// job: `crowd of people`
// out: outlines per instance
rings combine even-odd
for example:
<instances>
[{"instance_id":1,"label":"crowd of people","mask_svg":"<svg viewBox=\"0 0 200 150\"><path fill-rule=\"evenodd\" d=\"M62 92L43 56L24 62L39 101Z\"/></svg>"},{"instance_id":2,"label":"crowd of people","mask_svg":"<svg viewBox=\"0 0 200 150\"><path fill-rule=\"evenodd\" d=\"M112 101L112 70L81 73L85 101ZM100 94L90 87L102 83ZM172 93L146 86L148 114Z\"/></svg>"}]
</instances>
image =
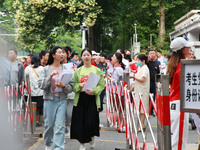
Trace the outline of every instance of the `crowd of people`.
<instances>
[{"instance_id":1,"label":"crowd of people","mask_svg":"<svg viewBox=\"0 0 200 150\"><path fill-rule=\"evenodd\" d=\"M86 150L84 143L90 143L91 150L95 147L94 136L100 136L99 129L100 123L99 116L99 112L103 111L104 98L106 93L105 90L105 78L117 84L119 91L123 77L123 72L130 72L130 81L132 89L135 93L135 98L136 102L139 102L139 93L142 93L144 104L148 112L149 106L149 93L154 93L154 102L156 99L156 87L155 74L169 74L171 88L170 105L174 104L179 105L180 103L180 59L196 59L187 41L183 38L178 38L171 42L171 46L172 52L162 55L161 51L150 50L145 54L136 54L132 59L130 50L117 49L115 53L108 54L108 56L98 53L87 48L83 49L80 56L69 47L68 46L64 47L56 46L49 51L45 50L40 52L39 55L30 54L20 60L17 60L17 51L13 49L10 49L7 56L1 59L3 67L1 75L4 77L4 82L5 86L14 85L20 85L29 77L31 88L31 95L32 101L37 103L36 126L41 126L40 116L44 115L44 142L47 150L55 149L56 150L64 150L65 132L70 133L71 139L77 139L80 143L80 150ZM177 136L181 129L175 128L176 124L173 123L174 119L176 121L181 118L188 118L181 113L179 116L180 110L171 110L172 124L173 128L172 141L173 141L172 146L176 147L179 143ZM83 88L92 72L100 77L98 84L94 88L83 90ZM61 82L60 78L65 70L69 70L74 74L67 84ZM141 110L140 117L142 126L145 130L145 114ZM121 100L120 98L124 110L124 98L122 93ZM123 120L121 111L119 114L120 120ZM150 115L155 116L153 108ZM57 88L63 89L59 92ZM118 102L119 100L118 95L116 97ZM142 130L138 126L138 131ZM24 94L27 96L28 92Z\"/></svg>"}]
</instances>

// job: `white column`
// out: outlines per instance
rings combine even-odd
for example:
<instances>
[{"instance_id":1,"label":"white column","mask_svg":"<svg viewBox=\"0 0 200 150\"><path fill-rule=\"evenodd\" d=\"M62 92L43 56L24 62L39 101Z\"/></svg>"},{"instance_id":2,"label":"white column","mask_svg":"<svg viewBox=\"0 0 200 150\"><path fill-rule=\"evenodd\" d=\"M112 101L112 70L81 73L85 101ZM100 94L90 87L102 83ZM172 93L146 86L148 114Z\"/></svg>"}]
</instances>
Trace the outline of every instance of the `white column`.
<instances>
[{"instance_id":1,"label":"white column","mask_svg":"<svg viewBox=\"0 0 200 150\"><path fill-rule=\"evenodd\" d=\"M85 47L85 34L86 32L83 28L82 35L82 51Z\"/></svg>"}]
</instances>

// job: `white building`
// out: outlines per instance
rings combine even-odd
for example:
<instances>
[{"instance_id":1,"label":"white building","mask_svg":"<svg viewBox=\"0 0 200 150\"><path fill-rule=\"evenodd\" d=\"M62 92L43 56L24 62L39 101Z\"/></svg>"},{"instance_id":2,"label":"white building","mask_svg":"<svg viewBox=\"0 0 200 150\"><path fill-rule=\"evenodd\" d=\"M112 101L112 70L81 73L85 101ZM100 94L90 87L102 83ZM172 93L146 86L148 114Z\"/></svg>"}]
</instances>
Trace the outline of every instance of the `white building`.
<instances>
[{"instance_id":1,"label":"white building","mask_svg":"<svg viewBox=\"0 0 200 150\"><path fill-rule=\"evenodd\" d=\"M174 31L170 33L170 40L171 40L176 37L187 37L189 42L192 42L194 47L192 47L192 49L194 52L195 56L199 59L200 59L200 10L192 10L186 14L179 19L175 22L174 21L175 29Z\"/></svg>"}]
</instances>

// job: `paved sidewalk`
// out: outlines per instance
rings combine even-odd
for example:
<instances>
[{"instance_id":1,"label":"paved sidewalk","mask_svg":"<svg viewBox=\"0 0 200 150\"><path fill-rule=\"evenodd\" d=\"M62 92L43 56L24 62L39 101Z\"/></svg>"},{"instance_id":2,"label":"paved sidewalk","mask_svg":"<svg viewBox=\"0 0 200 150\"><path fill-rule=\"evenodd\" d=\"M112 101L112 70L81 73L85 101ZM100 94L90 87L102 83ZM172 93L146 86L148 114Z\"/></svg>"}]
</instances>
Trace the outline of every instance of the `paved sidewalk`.
<instances>
[{"instance_id":1,"label":"paved sidewalk","mask_svg":"<svg viewBox=\"0 0 200 150\"><path fill-rule=\"evenodd\" d=\"M106 127L107 123L105 110L101 113L100 114L100 121L104 126L103 128L102 126L100 133L100 137L95 137L95 141L96 145L95 150L115 150L115 148L126 148L126 138L125 140L126 134L124 133L118 133L115 129ZM198 135L196 131L190 129L189 131L188 144L186 150L197 150L198 148ZM43 150L46 148L45 147L43 143L43 138L31 138L33 139L29 141L32 143L29 147L24 148L27 150ZM80 145L78 141L69 139L69 137L66 137L66 139L65 150L78 150ZM149 131L147 131L147 142L148 150L154 150L153 140L152 139ZM150 120L153 130L155 136L157 139L157 125L156 127L157 122L157 118L151 118L151 120ZM43 127L40 127L35 130L39 133L41 133L43 131ZM142 138L140 133L139 137L139 141L142 142ZM89 150L90 149L89 144L86 144L86 148ZM104 107L105 109L105 104Z\"/></svg>"}]
</instances>

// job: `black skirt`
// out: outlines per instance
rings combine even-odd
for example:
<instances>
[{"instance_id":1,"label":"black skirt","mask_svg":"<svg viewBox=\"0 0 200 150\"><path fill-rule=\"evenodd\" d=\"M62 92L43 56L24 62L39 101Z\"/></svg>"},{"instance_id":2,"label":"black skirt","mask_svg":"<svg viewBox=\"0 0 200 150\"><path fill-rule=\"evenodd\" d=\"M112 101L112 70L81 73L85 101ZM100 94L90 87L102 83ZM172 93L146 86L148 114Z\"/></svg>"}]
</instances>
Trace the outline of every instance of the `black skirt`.
<instances>
[{"instance_id":1,"label":"black skirt","mask_svg":"<svg viewBox=\"0 0 200 150\"><path fill-rule=\"evenodd\" d=\"M88 95L83 92L81 92L79 97L79 101L76 107L74 106L73 108L71 126L71 139L76 139L81 143L87 143L91 141L91 137L98 136L99 136L99 112L97 111L96 100L95 96L93 95Z\"/></svg>"}]
</instances>

